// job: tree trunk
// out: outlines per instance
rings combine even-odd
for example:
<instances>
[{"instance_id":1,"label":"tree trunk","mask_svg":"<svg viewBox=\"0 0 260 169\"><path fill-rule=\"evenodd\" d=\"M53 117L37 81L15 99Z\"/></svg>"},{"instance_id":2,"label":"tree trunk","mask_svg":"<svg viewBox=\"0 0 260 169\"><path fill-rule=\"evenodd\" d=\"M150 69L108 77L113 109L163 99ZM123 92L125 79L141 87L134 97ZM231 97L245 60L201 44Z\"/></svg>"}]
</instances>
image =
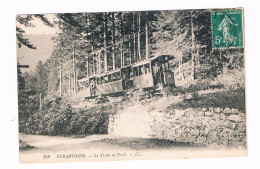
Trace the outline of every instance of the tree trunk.
<instances>
[{"instance_id":1,"label":"tree trunk","mask_svg":"<svg viewBox=\"0 0 260 169\"><path fill-rule=\"evenodd\" d=\"M112 13L112 44L113 42L112 47L112 55L113 69L114 71L116 69L115 62L115 20L114 13Z\"/></svg>"},{"instance_id":2,"label":"tree trunk","mask_svg":"<svg viewBox=\"0 0 260 169\"><path fill-rule=\"evenodd\" d=\"M181 54L181 74L183 81L185 79L183 67L183 56Z\"/></svg>"},{"instance_id":3,"label":"tree trunk","mask_svg":"<svg viewBox=\"0 0 260 169\"><path fill-rule=\"evenodd\" d=\"M106 35L107 31L107 15L108 14L104 13L104 53L105 51L104 55L104 59L105 65L104 64L105 68L104 67L105 74L108 70L108 68L107 65L108 67L107 61L108 57L107 59L107 33Z\"/></svg>"},{"instance_id":4,"label":"tree trunk","mask_svg":"<svg viewBox=\"0 0 260 169\"><path fill-rule=\"evenodd\" d=\"M72 87L71 87L71 60L70 60L70 62L69 62L69 93L71 93L72 90ZM71 59L71 58L70 58Z\"/></svg>"},{"instance_id":5,"label":"tree trunk","mask_svg":"<svg viewBox=\"0 0 260 169\"><path fill-rule=\"evenodd\" d=\"M99 62L98 67L98 71L100 75L101 73L101 51L99 51L98 56L98 64Z\"/></svg>"},{"instance_id":6,"label":"tree trunk","mask_svg":"<svg viewBox=\"0 0 260 169\"><path fill-rule=\"evenodd\" d=\"M39 108L41 111L42 107L42 101L41 96L42 98L42 93L40 93L39 98L39 104L40 104Z\"/></svg>"},{"instance_id":7,"label":"tree trunk","mask_svg":"<svg viewBox=\"0 0 260 169\"><path fill-rule=\"evenodd\" d=\"M191 38L192 42L191 43L192 47L191 48L191 58L192 56L191 61L192 70L191 75L191 81L194 81L195 77L195 72L194 57L194 35L193 24L192 15L193 15L191 11L191 36L192 34Z\"/></svg>"},{"instance_id":8,"label":"tree trunk","mask_svg":"<svg viewBox=\"0 0 260 169\"><path fill-rule=\"evenodd\" d=\"M148 14L146 10L146 18L145 22L146 20L145 24L146 36L146 60L149 59L149 38L148 23Z\"/></svg>"},{"instance_id":9,"label":"tree trunk","mask_svg":"<svg viewBox=\"0 0 260 169\"><path fill-rule=\"evenodd\" d=\"M197 48L197 66L198 64L200 68L200 58L199 54L200 48Z\"/></svg>"},{"instance_id":10,"label":"tree trunk","mask_svg":"<svg viewBox=\"0 0 260 169\"><path fill-rule=\"evenodd\" d=\"M86 58L86 62L87 74L87 78L89 75L89 56L87 56Z\"/></svg>"},{"instance_id":11,"label":"tree trunk","mask_svg":"<svg viewBox=\"0 0 260 169\"><path fill-rule=\"evenodd\" d=\"M121 56L120 54L121 58L121 67L125 66L124 65L124 61L125 63L124 58L124 35L123 20L122 13L121 13L120 17L121 31L120 29L121 37Z\"/></svg>"},{"instance_id":12,"label":"tree trunk","mask_svg":"<svg viewBox=\"0 0 260 169\"><path fill-rule=\"evenodd\" d=\"M141 42L140 38L141 28L141 14L142 13L138 12L138 60L141 60Z\"/></svg>"},{"instance_id":13,"label":"tree trunk","mask_svg":"<svg viewBox=\"0 0 260 169\"><path fill-rule=\"evenodd\" d=\"M95 76L96 73L96 55L93 55L93 72Z\"/></svg>"},{"instance_id":14,"label":"tree trunk","mask_svg":"<svg viewBox=\"0 0 260 169\"><path fill-rule=\"evenodd\" d=\"M179 59L179 76L181 76L181 79L184 80L185 79L184 74L182 63L182 58L183 58L182 54L180 54Z\"/></svg>"},{"instance_id":15,"label":"tree trunk","mask_svg":"<svg viewBox=\"0 0 260 169\"><path fill-rule=\"evenodd\" d=\"M75 46L74 44L73 53L73 69L74 83L74 89L73 87L74 91L73 91L75 95L77 92L77 88L76 90L77 86L76 72L75 61Z\"/></svg>"},{"instance_id":16,"label":"tree trunk","mask_svg":"<svg viewBox=\"0 0 260 169\"><path fill-rule=\"evenodd\" d=\"M133 58L133 62L135 62L137 60L136 55L136 22L135 18L136 14L134 12L133 14L133 51L134 53Z\"/></svg>"},{"instance_id":17,"label":"tree trunk","mask_svg":"<svg viewBox=\"0 0 260 169\"><path fill-rule=\"evenodd\" d=\"M62 65L60 61L60 69L59 76L60 74L59 79L59 83L60 81L59 88L59 97L63 96L62 95Z\"/></svg>"},{"instance_id":18,"label":"tree trunk","mask_svg":"<svg viewBox=\"0 0 260 169\"><path fill-rule=\"evenodd\" d=\"M180 77L181 71L181 56L179 56L178 59L178 66L179 64L178 69L179 75Z\"/></svg>"},{"instance_id":19,"label":"tree trunk","mask_svg":"<svg viewBox=\"0 0 260 169\"><path fill-rule=\"evenodd\" d=\"M129 51L128 49L129 53L130 65L132 62L132 57L131 44L131 35L129 35L128 47Z\"/></svg>"}]
</instances>

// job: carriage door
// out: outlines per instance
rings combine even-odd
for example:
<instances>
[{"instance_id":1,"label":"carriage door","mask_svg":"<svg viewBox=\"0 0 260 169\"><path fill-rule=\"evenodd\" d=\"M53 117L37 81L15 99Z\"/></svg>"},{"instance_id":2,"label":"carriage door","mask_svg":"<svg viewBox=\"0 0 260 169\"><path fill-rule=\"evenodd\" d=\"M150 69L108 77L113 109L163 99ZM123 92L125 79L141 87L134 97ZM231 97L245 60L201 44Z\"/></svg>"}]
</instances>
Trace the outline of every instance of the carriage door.
<instances>
[{"instance_id":1,"label":"carriage door","mask_svg":"<svg viewBox=\"0 0 260 169\"><path fill-rule=\"evenodd\" d=\"M171 70L170 72L169 66L169 62L164 62L162 65L163 70L163 74L164 84L166 85L170 85L175 84L174 79L174 74Z\"/></svg>"}]
</instances>

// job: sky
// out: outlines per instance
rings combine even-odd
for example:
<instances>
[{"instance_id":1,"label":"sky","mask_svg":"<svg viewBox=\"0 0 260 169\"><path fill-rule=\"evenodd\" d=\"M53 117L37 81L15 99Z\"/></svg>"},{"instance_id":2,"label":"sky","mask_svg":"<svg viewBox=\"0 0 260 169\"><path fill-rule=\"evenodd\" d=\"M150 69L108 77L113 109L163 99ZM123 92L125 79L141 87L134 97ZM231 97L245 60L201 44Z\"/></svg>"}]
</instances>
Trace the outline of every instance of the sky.
<instances>
[{"instance_id":1,"label":"sky","mask_svg":"<svg viewBox=\"0 0 260 169\"><path fill-rule=\"evenodd\" d=\"M31 71L35 70L35 68L37 64L40 60L43 62L51 56L52 49L53 49L54 42L50 39L55 36L56 32L58 31L57 27L52 28L45 25L44 24L40 19L36 18L29 23L31 23L35 25L35 27L26 27L17 23L17 26L21 28L25 31L24 37L28 38L29 40L37 49L30 49L23 45L22 45L20 49L17 44L17 56L19 63L20 64L29 65L30 67L26 69L22 69L22 72ZM52 22L57 19L54 14L45 14L45 15L48 19L48 20Z\"/></svg>"}]
</instances>

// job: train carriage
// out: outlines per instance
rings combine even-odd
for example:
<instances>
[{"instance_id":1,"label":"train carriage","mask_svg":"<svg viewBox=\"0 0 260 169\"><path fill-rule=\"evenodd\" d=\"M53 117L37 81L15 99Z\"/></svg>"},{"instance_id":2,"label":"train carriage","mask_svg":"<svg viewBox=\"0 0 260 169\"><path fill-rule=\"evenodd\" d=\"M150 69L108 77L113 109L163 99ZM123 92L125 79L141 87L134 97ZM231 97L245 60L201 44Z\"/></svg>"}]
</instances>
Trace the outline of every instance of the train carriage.
<instances>
[{"instance_id":1,"label":"train carriage","mask_svg":"<svg viewBox=\"0 0 260 169\"><path fill-rule=\"evenodd\" d=\"M164 84L165 85L175 85L174 77L174 73L170 70L170 66L169 61L173 59L173 56L167 55L160 55L160 56L149 59L151 60L151 67L152 67L155 84L160 83Z\"/></svg>"},{"instance_id":2,"label":"train carriage","mask_svg":"<svg viewBox=\"0 0 260 169\"><path fill-rule=\"evenodd\" d=\"M106 73L102 74L96 76L97 80L97 84L96 93L98 95L105 95L114 93L123 92L124 91L123 84L123 80L121 74L121 70L119 69Z\"/></svg>"},{"instance_id":3,"label":"train carriage","mask_svg":"<svg viewBox=\"0 0 260 169\"><path fill-rule=\"evenodd\" d=\"M147 60L136 63L119 68L115 70L110 71L106 73L95 75L82 79L78 81L79 88L79 92L82 97L88 98L96 96L113 94L125 92L127 90L132 88L136 89L143 88L152 88L158 84L169 85L174 85L174 74L170 69L169 60L173 59L173 56L164 55L154 57Z\"/></svg>"},{"instance_id":4,"label":"train carriage","mask_svg":"<svg viewBox=\"0 0 260 169\"><path fill-rule=\"evenodd\" d=\"M80 97L88 98L90 97L94 97L95 95L95 93L93 91L92 86L91 86L94 80L95 80L95 76L92 76L78 80L78 92L77 92Z\"/></svg>"},{"instance_id":5,"label":"train carriage","mask_svg":"<svg viewBox=\"0 0 260 169\"><path fill-rule=\"evenodd\" d=\"M151 69L151 64L150 60L145 61L141 62L140 62L132 66L133 76L133 85L135 89L142 88L149 88L154 86L154 80L153 75Z\"/></svg>"}]
</instances>

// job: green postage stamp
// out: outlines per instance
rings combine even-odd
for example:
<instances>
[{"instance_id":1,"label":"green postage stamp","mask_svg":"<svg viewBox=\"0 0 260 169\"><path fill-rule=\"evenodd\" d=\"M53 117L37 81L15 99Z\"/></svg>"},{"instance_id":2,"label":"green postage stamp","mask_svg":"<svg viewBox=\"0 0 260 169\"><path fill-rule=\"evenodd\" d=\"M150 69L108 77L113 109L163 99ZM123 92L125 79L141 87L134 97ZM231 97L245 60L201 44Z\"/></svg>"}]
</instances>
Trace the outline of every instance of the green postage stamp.
<instances>
[{"instance_id":1,"label":"green postage stamp","mask_svg":"<svg viewBox=\"0 0 260 169\"><path fill-rule=\"evenodd\" d=\"M242 18L243 13L243 9L230 9L228 10L217 10L211 11L212 23L213 48L226 48L243 47L243 22Z\"/></svg>"}]
</instances>

